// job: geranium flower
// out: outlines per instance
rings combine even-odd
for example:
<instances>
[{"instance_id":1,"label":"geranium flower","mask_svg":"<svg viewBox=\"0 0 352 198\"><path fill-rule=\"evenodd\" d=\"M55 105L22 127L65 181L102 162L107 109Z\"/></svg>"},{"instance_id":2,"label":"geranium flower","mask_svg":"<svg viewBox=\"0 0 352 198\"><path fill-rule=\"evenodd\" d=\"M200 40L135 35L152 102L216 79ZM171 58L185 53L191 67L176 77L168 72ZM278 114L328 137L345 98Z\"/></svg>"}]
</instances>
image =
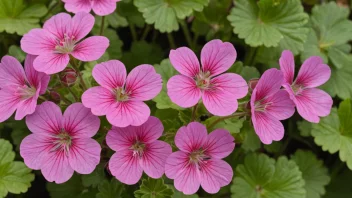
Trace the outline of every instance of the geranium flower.
<instances>
[{"instance_id":1,"label":"geranium flower","mask_svg":"<svg viewBox=\"0 0 352 198\"><path fill-rule=\"evenodd\" d=\"M169 57L171 62L174 67L181 75L177 75L170 78L167 84L168 94L171 100L178 105L185 108L191 107L197 104L201 98L205 106L210 113L220 116L226 116L232 114L237 110L238 104L237 99L241 98L247 95L248 90L248 86L245 80L238 74L231 73L221 74L230 68L235 61L237 56L237 52L231 43L225 42L218 40L212 40L203 47L201 54L202 69L200 66L196 55L188 47L182 47L175 50L171 50Z\"/></svg>"},{"instance_id":2,"label":"geranium flower","mask_svg":"<svg viewBox=\"0 0 352 198\"><path fill-rule=\"evenodd\" d=\"M33 67L33 61L36 57L31 55L27 55L25 61L25 67L24 70L20 62L13 57L9 56L4 56L1 61L0 66L0 122L7 120L16 110L15 120L22 120L25 116L33 113L37 107L37 103L38 97L46 92L47 87L51 77L41 72L37 72Z\"/></svg>"},{"instance_id":3,"label":"geranium flower","mask_svg":"<svg viewBox=\"0 0 352 198\"><path fill-rule=\"evenodd\" d=\"M325 92L321 90L316 88L329 80L331 74L331 70L329 66L323 63L323 60L317 56L313 56L304 61L300 69L295 81L293 81L295 68L294 57L291 51L287 50L282 52L280 60L280 68L284 75L284 82L283 86L289 94L291 98L295 104L298 112L303 118L310 122L319 123L321 117L329 115L332 107L333 102L331 96Z\"/></svg>"},{"instance_id":4,"label":"geranium flower","mask_svg":"<svg viewBox=\"0 0 352 198\"><path fill-rule=\"evenodd\" d=\"M171 179L174 179L175 188L185 194L192 194L196 193L200 186L208 193L217 193L221 187L228 185L231 181L233 176L233 171L230 165L221 159L231 154L235 146L234 139L227 130L219 129L215 130L208 135L206 127L198 122L193 122L185 126L181 127L177 132L175 139L175 144L180 150L173 153L169 156L166 162L165 171L166 176Z\"/></svg>"},{"instance_id":5,"label":"geranium flower","mask_svg":"<svg viewBox=\"0 0 352 198\"><path fill-rule=\"evenodd\" d=\"M116 8L116 2L118 2L121 0L62 0L65 4L65 9L70 12L76 13L80 12L84 12L88 13L92 10L93 10L95 14L102 16L108 15L114 12Z\"/></svg>"},{"instance_id":6,"label":"geranium flower","mask_svg":"<svg viewBox=\"0 0 352 198\"><path fill-rule=\"evenodd\" d=\"M26 122L27 126L32 133L23 139L20 146L20 153L23 158L26 165L30 168L36 170L40 170L45 178L50 182L63 183L70 179L75 171L82 174L89 174L93 171L100 160L101 146L91 137L95 135L100 126L100 122L99 118L91 114L90 110L86 108L80 103L75 103L69 106L63 116L59 106L51 102L45 102L38 106L36 112L26 118Z\"/></svg>"},{"instance_id":7,"label":"geranium flower","mask_svg":"<svg viewBox=\"0 0 352 198\"><path fill-rule=\"evenodd\" d=\"M157 140L162 134L164 129L161 121L157 118L151 116L145 123L139 126L130 126L123 128L113 127L108 133L106 139L108 146L116 152L111 158L109 162L109 169L114 176L120 181L126 184L134 184L138 182L142 176L143 170L149 177L156 178L160 178L164 173L165 168L164 168L166 159L172 152L171 146L165 142Z\"/></svg>"},{"instance_id":8,"label":"geranium flower","mask_svg":"<svg viewBox=\"0 0 352 198\"><path fill-rule=\"evenodd\" d=\"M82 94L82 101L85 106L91 109L93 114L99 116L106 115L109 122L113 125L119 127L125 127L131 125L138 126L146 122L150 114L150 109L143 101L149 100L155 97L162 90L162 83L161 76L157 74L153 66L144 64L136 67L130 72L128 76L124 64L117 60L113 60L98 64L94 68L92 74L94 78L101 86L92 87Z\"/></svg>"},{"instance_id":9,"label":"geranium flower","mask_svg":"<svg viewBox=\"0 0 352 198\"><path fill-rule=\"evenodd\" d=\"M291 100L288 93L284 90L280 90L283 80L283 75L281 71L276 69L270 69L265 72L259 80L253 91L250 101L251 112L252 116L252 122L256 133L264 144L270 144L274 141L278 141L282 139L284 135L284 128L280 120L285 120L292 116L295 110L294 108L294 104Z\"/></svg>"},{"instance_id":10,"label":"geranium flower","mask_svg":"<svg viewBox=\"0 0 352 198\"><path fill-rule=\"evenodd\" d=\"M95 21L94 17L88 13L78 13L73 17L65 13L61 13L52 17L44 24L43 29L32 29L29 33L25 34L21 40L21 46L22 50L29 54L38 55L38 56L34 61L34 68L38 71L48 74L52 74L57 73L65 69L68 64L70 59L70 55L82 61L93 61L99 59L104 53L109 45L109 41L106 37L100 36L92 36L80 42L92 29Z\"/></svg>"}]
</instances>

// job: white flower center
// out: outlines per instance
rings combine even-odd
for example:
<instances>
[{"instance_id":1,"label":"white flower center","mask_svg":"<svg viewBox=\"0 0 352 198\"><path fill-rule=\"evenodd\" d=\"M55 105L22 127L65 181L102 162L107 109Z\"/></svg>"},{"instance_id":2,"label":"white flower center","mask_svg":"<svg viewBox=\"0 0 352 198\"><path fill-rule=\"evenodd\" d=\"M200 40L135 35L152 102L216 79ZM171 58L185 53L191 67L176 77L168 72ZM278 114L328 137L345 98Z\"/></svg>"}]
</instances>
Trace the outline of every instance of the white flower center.
<instances>
[{"instance_id":1,"label":"white flower center","mask_svg":"<svg viewBox=\"0 0 352 198\"><path fill-rule=\"evenodd\" d=\"M209 159L211 159L211 157L205 154L204 150L203 149L199 149L199 150L194 151L190 153L189 158L189 162L190 164L194 164L200 171L202 167L202 166L206 164Z\"/></svg>"},{"instance_id":2,"label":"white flower center","mask_svg":"<svg viewBox=\"0 0 352 198\"><path fill-rule=\"evenodd\" d=\"M136 157L142 157L145 149L145 144L137 140L130 148L133 152L133 156Z\"/></svg>"},{"instance_id":3,"label":"white flower center","mask_svg":"<svg viewBox=\"0 0 352 198\"><path fill-rule=\"evenodd\" d=\"M211 78L210 77L210 73L209 71L205 73L204 72L200 72L195 78L197 87L201 89L208 89L209 87Z\"/></svg>"},{"instance_id":4,"label":"white flower center","mask_svg":"<svg viewBox=\"0 0 352 198\"><path fill-rule=\"evenodd\" d=\"M62 150L67 156L69 153L69 151L72 144L72 138L68 132L67 132L63 129L61 129L61 130L58 134L54 136L54 142L53 140L54 147L50 150L53 151Z\"/></svg>"},{"instance_id":5,"label":"white flower center","mask_svg":"<svg viewBox=\"0 0 352 198\"><path fill-rule=\"evenodd\" d=\"M120 102L127 101L129 97L129 94L125 92L126 91L122 88L118 88L116 91L116 100Z\"/></svg>"},{"instance_id":6,"label":"white flower center","mask_svg":"<svg viewBox=\"0 0 352 198\"><path fill-rule=\"evenodd\" d=\"M24 85L18 89L19 94L21 98L21 99L26 100L24 99L28 99L34 96L35 95L37 90L36 89L36 88L29 85Z\"/></svg>"},{"instance_id":7,"label":"white flower center","mask_svg":"<svg viewBox=\"0 0 352 198\"><path fill-rule=\"evenodd\" d=\"M76 45L76 41L74 36L69 36L66 34L64 34L64 39L60 40L57 40L57 45L55 47L56 52L61 54L65 54L69 53L73 51Z\"/></svg>"}]
</instances>

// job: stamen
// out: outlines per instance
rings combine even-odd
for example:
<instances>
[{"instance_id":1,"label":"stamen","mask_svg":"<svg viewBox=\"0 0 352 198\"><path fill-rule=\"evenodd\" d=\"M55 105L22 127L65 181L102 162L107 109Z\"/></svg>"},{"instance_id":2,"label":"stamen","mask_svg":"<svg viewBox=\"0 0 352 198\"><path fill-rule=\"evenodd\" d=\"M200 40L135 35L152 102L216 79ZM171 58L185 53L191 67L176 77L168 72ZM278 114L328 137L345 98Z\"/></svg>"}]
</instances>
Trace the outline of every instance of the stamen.
<instances>
[{"instance_id":1,"label":"stamen","mask_svg":"<svg viewBox=\"0 0 352 198\"><path fill-rule=\"evenodd\" d=\"M207 161L211 159L211 157L205 154L204 150L201 147L201 149L194 151L189 155L189 163L195 165L199 171L200 170L201 170L203 165L207 164Z\"/></svg>"},{"instance_id":2,"label":"stamen","mask_svg":"<svg viewBox=\"0 0 352 198\"><path fill-rule=\"evenodd\" d=\"M70 150L70 148L72 144L72 138L68 132L67 132L63 129L61 129L60 133L53 137L56 139L53 142L54 146L51 150L51 151L55 151L60 150L64 151L66 155L68 155Z\"/></svg>"},{"instance_id":3,"label":"stamen","mask_svg":"<svg viewBox=\"0 0 352 198\"><path fill-rule=\"evenodd\" d=\"M21 97L21 99L25 99L24 100L32 97L36 94L36 90L37 91L35 87L31 87L30 85L24 85L18 89L18 92Z\"/></svg>"},{"instance_id":4,"label":"stamen","mask_svg":"<svg viewBox=\"0 0 352 198\"><path fill-rule=\"evenodd\" d=\"M208 89L210 85L210 73L209 71L205 72L207 73L201 72L196 76L196 79L195 77L197 87L201 88L202 89Z\"/></svg>"},{"instance_id":5,"label":"stamen","mask_svg":"<svg viewBox=\"0 0 352 198\"><path fill-rule=\"evenodd\" d=\"M126 101L128 100L129 96L129 94L125 92L126 91L122 88L118 88L116 91L116 100L121 102Z\"/></svg>"},{"instance_id":6,"label":"stamen","mask_svg":"<svg viewBox=\"0 0 352 198\"><path fill-rule=\"evenodd\" d=\"M145 144L137 140L130 148L132 151L133 149L133 156L136 157L142 157L145 149Z\"/></svg>"},{"instance_id":7,"label":"stamen","mask_svg":"<svg viewBox=\"0 0 352 198\"><path fill-rule=\"evenodd\" d=\"M65 32L64 37L64 39L62 40L57 40L57 44L55 48L56 52L58 53L65 54L69 53L73 51L76 45L76 41L74 36L68 36Z\"/></svg>"}]
</instances>

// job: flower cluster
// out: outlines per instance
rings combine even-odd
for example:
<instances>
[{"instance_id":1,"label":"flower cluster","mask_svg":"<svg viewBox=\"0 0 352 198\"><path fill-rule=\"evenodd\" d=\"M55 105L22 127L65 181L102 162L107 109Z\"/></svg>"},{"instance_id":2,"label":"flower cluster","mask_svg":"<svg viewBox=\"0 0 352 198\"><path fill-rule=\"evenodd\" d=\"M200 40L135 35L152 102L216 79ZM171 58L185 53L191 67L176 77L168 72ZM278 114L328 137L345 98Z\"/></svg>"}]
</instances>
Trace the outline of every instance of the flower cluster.
<instances>
[{"instance_id":1,"label":"flower cluster","mask_svg":"<svg viewBox=\"0 0 352 198\"><path fill-rule=\"evenodd\" d=\"M151 109L145 102L156 97L162 89L163 83L167 83L167 93L172 102L186 109L202 104L212 116L233 116L240 115L251 119L255 131L262 143L267 144L281 140L284 135L284 126L280 121L290 118L294 113L296 107L299 114L309 122L319 122L320 117L329 115L332 105L332 98L317 87L325 83L330 77L331 71L320 57L311 57L304 62L295 80L293 80L295 67L293 54L289 51L284 51L279 61L280 69L270 69L264 72L260 79L250 81L249 85L240 75L233 73L225 73L236 61L237 53L232 43L213 40L207 43L201 51L200 62L194 52L185 46L171 51L169 57L172 65L180 74L171 77L168 82L164 82L152 65L143 64L136 67L127 74L126 66L118 60L112 60L96 64L92 72L92 76L99 86L91 87L85 90L83 85L82 103L78 102L68 105L63 115L59 106L50 101L46 101L37 106L38 98L46 93L51 75L66 70L64 74L60 73L59 78L64 79L67 90L81 75L77 61L93 61L99 59L105 52L109 45L109 40L103 36L92 36L85 39L94 26L94 17L88 13L92 8L97 15L106 15L115 10L117 0L63 0L66 9L76 14L72 17L68 14L60 13L47 20L42 29L34 29L25 34L21 41L21 47L27 54L24 69L16 59L10 56L3 57L0 64L0 122L7 121L16 110L15 120L20 120L26 117L26 125L32 133L23 139L20 148L20 153L29 169L41 170L44 177L51 182L62 183L70 179L75 171L81 174L90 174L100 162L101 145L92 137L101 129L99 116L105 116L112 126L103 142L115 152L109 160L108 167L112 175L125 184L136 184L144 172L151 178L161 178L164 174L174 181L175 188L185 194L194 194L201 186L207 193L215 193L231 182L233 175L232 167L224 160L235 148L234 138L226 129L216 129L208 134L206 126L200 123L200 119L178 129L174 141L179 151L173 152L171 146L165 141L157 140L162 137L164 129L162 122L156 117L151 116ZM240 109L238 99L244 106ZM242 114L233 114L238 110ZM65 69L70 64L74 67ZM84 84L84 78L79 79Z\"/></svg>"}]
</instances>

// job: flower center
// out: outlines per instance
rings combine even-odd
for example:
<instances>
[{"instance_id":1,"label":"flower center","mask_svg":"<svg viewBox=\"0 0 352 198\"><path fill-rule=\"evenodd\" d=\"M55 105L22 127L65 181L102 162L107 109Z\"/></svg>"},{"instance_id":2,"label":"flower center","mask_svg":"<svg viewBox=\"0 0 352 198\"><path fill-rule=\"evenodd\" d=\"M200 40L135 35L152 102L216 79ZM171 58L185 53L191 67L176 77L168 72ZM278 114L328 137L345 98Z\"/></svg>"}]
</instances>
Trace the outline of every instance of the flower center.
<instances>
[{"instance_id":1,"label":"flower center","mask_svg":"<svg viewBox=\"0 0 352 198\"><path fill-rule=\"evenodd\" d=\"M210 73L208 70L207 72L203 73L205 72L200 72L195 78L197 87L199 87L201 89L205 89L209 88L211 78L210 80Z\"/></svg>"},{"instance_id":2,"label":"flower center","mask_svg":"<svg viewBox=\"0 0 352 198\"><path fill-rule=\"evenodd\" d=\"M292 85L291 86L291 87L295 95L296 95L300 94L303 90L303 87L300 85L294 84Z\"/></svg>"},{"instance_id":3,"label":"flower center","mask_svg":"<svg viewBox=\"0 0 352 198\"><path fill-rule=\"evenodd\" d=\"M55 151L60 150L64 151L66 155L68 155L70 148L72 144L72 138L68 132L67 133L64 129L60 129L62 130L56 135L54 137L55 140L53 141L54 147L53 146L52 151Z\"/></svg>"},{"instance_id":4,"label":"flower center","mask_svg":"<svg viewBox=\"0 0 352 198\"><path fill-rule=\"evenodd\" d=\"M57 41L57 45L55 47L56 52L61 54L65 54L69 53L73 51L76 45L76 41L74 36L69 36L66 34L64 34L64 39L60 40Z\"/></svg>"},{"instance_id":5,"label":"flower center","mask_svg":"<svg viewBox=\"0 0 352 198\"><path fill-rule=\"evenodd\" d=\"M194 152L190 153L189 158L189 163L194 164L200 171L201 169L201 167L206 164L209 159L211 159L211 157L205 154L204 150L202 149L198 149L200 150L192 151Z\"/></svg>"},{"instance_id":6,"label":"flower center","mask_svg":"<svg viewBox=\"0 0 352 198\"><path fill-rule=\"evenodd\" d=\"M116 91L116 100L120 102L127 101L129 97L128 95L130 94L126 93L124 89L122 88L118 88Z\"/></svg>"},{"instance_id":7,"label":"flower center","mask_svg":"<svg viewBox=\"0 0 352 198\"><path fill-rule=\"evenodd\" d=\"M262 103L262 101L259 101L255 102L255 111L259 111L264 112L266 109L267 108L272 105L272 102L268 102Z\"/></svg>"},{"instance_id":8,"label":"flower center","mask_svg":"<svg viewBox=\"0 0 352 198\"><path fill-rule=\"evenodd\" d=\"M137 140L130 148L132 151L133 149L133 156L136 157L136 156L138 157L142 157L145 149L145 144Z\"/></svg>"},{"instance_id":9,"label":"flower center","mask_svg":"<svg viewBox=\"0 0 352 198\"><path fill-rule=\"evenodd\" d=\"M23 85L23 87L19 88L19 94L21 97L21 99L25 99L24 100L32 97L36 94L36 90L37 91L35 87L31 87L30 85Z\"/></svg>"}]
</instances>

